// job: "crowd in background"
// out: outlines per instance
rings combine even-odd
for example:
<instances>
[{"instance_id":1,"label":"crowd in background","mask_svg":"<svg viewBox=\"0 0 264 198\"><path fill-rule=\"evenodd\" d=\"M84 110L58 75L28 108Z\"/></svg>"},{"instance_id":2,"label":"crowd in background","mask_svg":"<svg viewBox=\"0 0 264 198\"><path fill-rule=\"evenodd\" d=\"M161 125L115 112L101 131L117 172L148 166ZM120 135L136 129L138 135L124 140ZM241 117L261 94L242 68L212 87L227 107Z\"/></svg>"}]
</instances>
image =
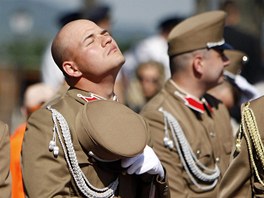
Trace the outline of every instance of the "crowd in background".
<instances>
[{"instance_id":1,"label":"crowd in background","mask_svg":"<svg viewBox=\"0 0 264 198\"><path fill-rule=\"evenodd\" d=\"M116 81L116 94L119 95L119 101L126 104L132 108L138 106L138 105L132 103L143 103L142 93L141 89L137 89L137 95L133 90L134 99L131 99L131 93L133 92L127 91L129 87L135 87L132 84L138 83L136 71L136 67L141 63L149 61L157 61L164 65L164 82L170 77L169 62L166 52L166 36L172 27L186 17L176 14L174 15L170 14L159 19L156 23L156 34L152 35L141 41L141 40L130 44L129 48L125 48L126 61L121 70ZM225 10L228 14L226 21L225 34L225 40L233 46L234 48L243 52L248 56L248 60L240 73L249 83L253 85L262 93L263 91L262 81L263 65L263 53L261 47L262 39L254 35L245 29L241 29L241 20L246 16L241 16L242 11L241 11L238 3L234 1L227 1L218 6L221 9ZM52 87L56 90L64 80L61 71L58 69L53 60L50 53L50 47L51 43L49 42L43 52L42 58L39 69L39 77L34 77L30 82L20 82L20 90L14 91L19 94L15 96L21 98L15 101L17 101L10 117L7 121L13 131L23 119L19 109L22 102L23 93L28 85L40 81L42 81ZM110 31L114 22L112 18L113 13L115 10L108 5L99 3L100 6L96 6L93 9L93 3L87 3L87 8L80 10L76 10L64 13L58 18L55 22L59 28L69 21L79 18L85 18L90 19L98 23ZM9 85L3 85L7 88L16 86L9 83ZM7 91L3 86L2 92L4 95ZM13 76L7 77L7 74L3 74L3 78L10 78ZM147 83L155 86L155 83ZM12 99L10 102L15 103ZM21 80L25 79L20 77ZM134 109L137 111L140 109Z\"/></svg>"},{"instance_id":2,"label":"crowd in background","mask_svg":"<svg viewBox=\"0 0 264 198\"><path fill-rule=\"evenodd\" d=\"M240 17L240 11L235 1L227 1L218 7L227 13L224 32L224 38L226 42L233 46L234 50L226 50L226 55L230 61L230 65L225 68L224 77L225 75L224 83L213 88L207 91L212 95L223 102L226 106L232 119L233 133L231 134L235 137L241 118L240 108L243 103L260 97L264 92L264 65L260 39L238 28ZM159 24L157 27L157 33L137 42L132 44L130 48L123 52L126 60L119 72L116 79L115 86L115 93L119 101L137 113L141 112L143 108L153 97L157 95L171 77L171 72L169 62L167 38L169 34L174 27L185 19L175 13L175 16L168 16L160 20ZM20 155L24 133L26 129L26 122L31 113L40 108L40 106L48 101L64 94L68 88L64 75L56 65L51 54L51 48L52 42L50 41L45 49L40 69L41 79L28 87L23 94L23 102L21 106L21 112L23 123L19 126L9 126L9 129L16 129L10 132L11 160L10 170L12 175L12 197L16 198L24 196L20 163ZM88 10L80 10L75 12L67 13L59 19L59 28L70 22L79 19L87 19L93 21L100 27L111 33L111 6L98 4Z\"/></svg>"}]
</instances>

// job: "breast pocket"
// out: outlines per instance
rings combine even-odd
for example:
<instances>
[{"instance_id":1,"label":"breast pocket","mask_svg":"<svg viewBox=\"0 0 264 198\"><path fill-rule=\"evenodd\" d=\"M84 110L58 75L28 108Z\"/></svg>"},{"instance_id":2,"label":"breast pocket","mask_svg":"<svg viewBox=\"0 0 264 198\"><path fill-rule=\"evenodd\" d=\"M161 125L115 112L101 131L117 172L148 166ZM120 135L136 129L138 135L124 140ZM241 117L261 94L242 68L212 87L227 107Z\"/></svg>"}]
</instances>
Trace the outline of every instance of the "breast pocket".
<instances>
[{"instance_id":1,"label":"breast pocket","mask_svg":"<svg viewBox=\"0 0 264 198\"><path fill-rule=\"evenodd\" d=\"M206 166L210 166L212 164L213 160L213 154L212 152L213 150L210 144L211 143L206 143L205 141L203 142L199 142L199 143L195 145L195 143L192 149L194 154L199 162Z\"/></svg>"},{"instance_id":2,"label":"breast pocket","mask_svg":"<svg viewBox=\"0 0 264 198\"><path fill-rule=\"evenodd\" d=\"M206 169L215 170L215 160L213 156L212 149L210 145L203 142L199 142L194 148L193 146L193 152L196 157L196 161L193 161L196 163L187 166L191 169L191 166L193 165L197 166L200 170L206 174L209 174L208 170L203 169L205 168L204 167L208 168ZM189 175L187 172L186 175L186 180L188 184L189 187L193 193L200 193L204 191L204 190L195 185L193 181L194 179L198 185L205 186L210 185L214 182L207 182L199 180L197 176L193 173L192 174L190 170ZM202 167L197 164L202 164L203 167ZM199 176L199 173L195 173L198 174Z\"/></svg>"}]
</instances>

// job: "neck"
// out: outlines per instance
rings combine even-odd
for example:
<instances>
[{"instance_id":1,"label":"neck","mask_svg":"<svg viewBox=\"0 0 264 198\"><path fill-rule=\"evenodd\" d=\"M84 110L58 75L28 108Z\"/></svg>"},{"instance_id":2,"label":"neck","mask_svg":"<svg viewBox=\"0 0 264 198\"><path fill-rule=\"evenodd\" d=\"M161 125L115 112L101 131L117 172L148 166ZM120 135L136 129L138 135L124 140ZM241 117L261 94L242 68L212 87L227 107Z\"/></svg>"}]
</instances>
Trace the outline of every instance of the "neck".
<instances>
[{"instance_id":1,"label":"neck","mask_svg":"<svg viewBox=\"0 0 264 198\"><path fill-rule=\"evenodd\" d=\"M114 81L109 81L104 80L99 82L93 82L86 79L82 79L73 87L75 87L82 90L89 92L91 92L97 95L106 99L113 99L114 95Z\"/></svg>"},{"instance_id":2,"label":"neck","mask_svg":"<svg viewBox=\"0 0 264 198\"><path fill-rule=\"evenodd\" d=\"M197 98L199 98L203 97L206 92L200 85L200 83L198 82L191 81L190 79L186 78L182 79L177 77L178 78L172 78L172 80L176 85L178 88L184 92L189 94Z\"/></svg>"}]
</instances>

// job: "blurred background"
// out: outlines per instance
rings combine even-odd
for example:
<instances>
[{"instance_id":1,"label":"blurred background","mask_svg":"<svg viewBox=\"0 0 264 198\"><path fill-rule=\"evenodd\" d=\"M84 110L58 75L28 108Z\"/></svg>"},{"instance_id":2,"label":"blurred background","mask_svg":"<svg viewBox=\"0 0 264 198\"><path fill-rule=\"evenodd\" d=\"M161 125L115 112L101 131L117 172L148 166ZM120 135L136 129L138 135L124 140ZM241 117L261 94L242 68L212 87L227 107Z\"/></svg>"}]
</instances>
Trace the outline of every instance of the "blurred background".
<instances>
[{"instance_id":1,"label":"blurred background","mask_svg":"<svg viewBox=\"0 0 264 198\"><path fill-rule=\"evenodd\" d=\"M0 0L0 103L0 120L9 124L11 133L23 119L20 113L20 108L23 102L23 94L28 86L42 81L40 70L40 66L43 60L43 55L46 48L60 27L60 20L63 15L81 10L90 9L96 4L107 4L111 10L111 31L113 36L117 41L123 53L141 40L147 37L157 33L159 23L166 17L174 15L184 18L200 12L218 9L223 2L222 0L148 0L141 1L139 0L37 0ZM264 0L236 0L240 10L240 19L237 26L244 31L253 36L258 40L261 51L261 62L256 64L263 69L264 29ZM254 60L255 57L248 57Z\"/></svg>"}]
</instances>

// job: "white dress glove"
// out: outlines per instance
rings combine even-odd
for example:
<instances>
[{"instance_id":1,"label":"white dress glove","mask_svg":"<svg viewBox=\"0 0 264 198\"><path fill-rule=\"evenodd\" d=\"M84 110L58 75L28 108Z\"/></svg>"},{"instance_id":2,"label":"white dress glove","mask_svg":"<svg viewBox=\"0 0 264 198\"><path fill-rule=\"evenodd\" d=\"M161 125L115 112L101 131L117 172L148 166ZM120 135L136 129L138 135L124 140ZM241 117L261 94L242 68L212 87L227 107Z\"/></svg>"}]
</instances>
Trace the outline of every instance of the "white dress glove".
<instances>
[{"instance_id":1,"label":"white dress glove","mask_svg":"<svg viewBox=\"0 0 264 198\"><path fill-rule=\"evenodd\" d=\"M145 173L154 174L158 174L163 180L164 176L164 171L160 161L155 153L152 148L147 145L144 149L143 153L131 158L122 159L121 164L121 165L123 168L127 168L127 173L130 174L135 174L139 175Z\"/></svg>"},{"instance_id":2,"label":"white dress glove","mask_svg":"<svg viewBox=\"0 0 264 198\"><path fill-rule=\"evenodd\" d=\"M259 97L261 96L261 94L256 87L248 82L243 76L239 75L240 74L235 75L230 72L226 71L224 71L225 76L226 76L228 81L234 86L238 88L241 92L241 97L239 103L240 106L243 103Z\"/></svg>"},{"instance_id":3,"label":"white dress glove","mask_svg":"<svg viewBox=\"0 0 264 198\"><path fill-rule=\"evenodd\" d=\"M241 102L243 103L249 100L254 99L260 96L261 95L258 90L253 86L255 85L250 84L244 77L240 75L236 75L235 78L235 82L242 91L243 91L244 95Z\"/></svg>"}]
</instances>

